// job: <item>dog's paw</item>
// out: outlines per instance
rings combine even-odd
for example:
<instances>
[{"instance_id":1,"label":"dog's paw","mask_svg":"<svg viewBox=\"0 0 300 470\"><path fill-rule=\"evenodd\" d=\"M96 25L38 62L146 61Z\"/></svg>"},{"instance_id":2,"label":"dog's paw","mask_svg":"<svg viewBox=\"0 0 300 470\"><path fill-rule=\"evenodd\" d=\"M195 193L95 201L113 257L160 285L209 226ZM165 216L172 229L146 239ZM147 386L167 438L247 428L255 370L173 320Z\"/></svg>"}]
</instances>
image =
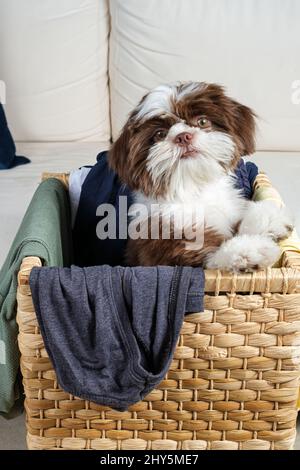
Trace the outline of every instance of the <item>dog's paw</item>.
<instances>
[{"instance_id":1,"label":"dog's paw","mask_svg":"<svg viewBox=\"0 0 300 470\"><path fill-rule=\"evenodd\" d=\"M275 241L279 241L288 237L294 229L294 223L292 218L288 211L285 207L280 208L271 201L260 201L251 203L239 227L238 234L247 234L252 235L256 234L270 237Z\"/></svg>"},{"instance_id":2,"label":"dog's paw","mask_svg":"<svg viewBox=\"0 0 300 470\"><path fill-rule=\"evenodd\" d=\"M238 235L223 243L217 251L209 255L205 263L207 268L214 269L218 269L236 272L251 272L255 270L270 267L276 262L280 254L280 249L272 239L268 237L257 235Z\"/></svg>"}]
</instances>

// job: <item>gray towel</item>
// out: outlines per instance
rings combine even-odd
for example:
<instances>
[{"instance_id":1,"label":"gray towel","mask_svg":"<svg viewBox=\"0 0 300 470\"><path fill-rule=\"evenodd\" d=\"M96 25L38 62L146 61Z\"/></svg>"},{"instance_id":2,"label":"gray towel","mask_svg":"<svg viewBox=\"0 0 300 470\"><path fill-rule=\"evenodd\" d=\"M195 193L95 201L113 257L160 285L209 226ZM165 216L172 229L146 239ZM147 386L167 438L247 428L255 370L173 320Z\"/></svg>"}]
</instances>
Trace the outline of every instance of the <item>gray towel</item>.
<instances>
[{"instance_id":1,"label":"gray towel","mask_svg":"<svg viewBox=\"0 0 300 470\"><path fill-rule=\"evenodd\" d=\"M178 267L111 267L105 266L82 268L74 266L67 268L34 268L31 273L30 284L33 300L46 349L56 371L59 383L62 388L73 395L124 411L130 405L139 401L161 382L169 367L184 318L185 312L199 312L203 311L204 276L202 268Z\"/></svg>"}]
</instances>

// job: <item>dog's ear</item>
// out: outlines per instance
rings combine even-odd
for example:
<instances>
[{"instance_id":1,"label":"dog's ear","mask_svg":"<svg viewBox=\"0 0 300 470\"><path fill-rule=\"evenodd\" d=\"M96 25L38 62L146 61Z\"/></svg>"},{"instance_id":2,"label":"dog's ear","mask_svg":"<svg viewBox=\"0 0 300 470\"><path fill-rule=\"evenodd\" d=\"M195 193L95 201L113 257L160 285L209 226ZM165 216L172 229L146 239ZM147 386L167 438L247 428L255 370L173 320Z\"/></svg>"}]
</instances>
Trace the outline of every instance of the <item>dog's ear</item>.
<instances>
[{"instance_id":1,"label":"dog's ear","mask_svg":"<svg viewBox=\"0 0 300 470\"><path fill-rule=\"evenodd\" d=\"M199 89L194 91L193 99L209 100L213 105L217 105L219 109L223 110L224 115L223 117L226 124L230 131L234 134L238 147L239 156L254 154L255 148L255 138L256 124L255 122L256 116L252 109L244 105L229 97L228 96L224 87L214 83L211 84L199 83ZM215 110L211 113L214 114Z\"/></svg>"},{"instance_id":2,"label":"dog's ear","mask_svg":"<svg viewBox=\"0 0 300 470\"><path fill-rule=\"evenodd\" d=\"M130 139L132 131L128 121L123 128L117 140L113 143L109 153L108 159L110 167L117 173L120 178L126 182L126 176L128 172L128 162Z\"/></svg>"},{"instance_id":3,"label":"dog's ear","mask_svg":"<svg viewBox=\"0 0 300 470\"><path fill-rule=\"evenodd\" d=\"M256 145L255 140L256 124L255 120L257 116L252 109L233 100L232 101L233 105L233 109L234 125L236 137L239 143L240 150L241 156L254 154L255 150Z\"/></svg>"}]
</instances>

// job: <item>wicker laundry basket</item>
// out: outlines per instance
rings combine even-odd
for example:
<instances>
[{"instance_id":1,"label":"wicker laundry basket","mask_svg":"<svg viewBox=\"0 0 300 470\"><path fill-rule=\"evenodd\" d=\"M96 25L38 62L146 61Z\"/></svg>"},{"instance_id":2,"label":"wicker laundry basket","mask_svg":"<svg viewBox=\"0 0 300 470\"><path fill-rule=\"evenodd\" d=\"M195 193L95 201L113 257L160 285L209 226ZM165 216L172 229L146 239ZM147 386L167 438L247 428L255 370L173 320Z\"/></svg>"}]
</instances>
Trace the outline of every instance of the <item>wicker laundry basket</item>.
<instances>
[{"instance_id":1,"label":"wicker laundry basket","mask_svg":"<svg viewBox=\"0 0 300 470\"><path fill-rule=\"evenodd\" d=\"M158 388L154 390L142 401L132 406L124 413L73 396L61 389L43 344L32 302L29 285L29 275L32 267L41 265L40 258L30 257L24 259L18 277L18 303L19 345L21 353L21 367L26 398L25 403L27 418L27 441L29 449L98 449L108 450L205 449L209 450L226 449L292 449L296 433L297 401L299 383L300 339L300 254L286 251L282 259L282 267L241 275L205 270L205 311L186 316L177 347L169 372Z\"/></svg>"}]
</instances>

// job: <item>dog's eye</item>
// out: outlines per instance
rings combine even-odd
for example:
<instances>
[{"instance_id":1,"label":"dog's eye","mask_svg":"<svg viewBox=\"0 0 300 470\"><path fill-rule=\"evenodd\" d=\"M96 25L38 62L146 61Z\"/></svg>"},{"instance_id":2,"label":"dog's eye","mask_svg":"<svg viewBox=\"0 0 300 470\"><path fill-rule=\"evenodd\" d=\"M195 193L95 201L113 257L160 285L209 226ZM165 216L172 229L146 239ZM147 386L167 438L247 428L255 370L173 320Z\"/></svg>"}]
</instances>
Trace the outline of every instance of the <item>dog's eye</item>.
<instances>
[{"instance_id":1,"label":"dog's eye","mask_svg":"<svg viewBox=\"0 0 300 470\"><path fill-rule=\"evenodd\" d=\"M207 118L203 116L203 117L198 118L197 123L199 127L203 129L207 129L207 128L211 127L211 121L207 119Z\"/></svg>"},{"instance_id":2,"label":"dog's eye","mask_svg":"<svg viewBox=\"0 0 300 470\"><path fill-rule=\"evenodd\" d=\"M166 136L167 135L167 131L163 129L159 129L154 135L154 139L156 142L159 141L163 140Z\"/></svg>"}]
</instances>

